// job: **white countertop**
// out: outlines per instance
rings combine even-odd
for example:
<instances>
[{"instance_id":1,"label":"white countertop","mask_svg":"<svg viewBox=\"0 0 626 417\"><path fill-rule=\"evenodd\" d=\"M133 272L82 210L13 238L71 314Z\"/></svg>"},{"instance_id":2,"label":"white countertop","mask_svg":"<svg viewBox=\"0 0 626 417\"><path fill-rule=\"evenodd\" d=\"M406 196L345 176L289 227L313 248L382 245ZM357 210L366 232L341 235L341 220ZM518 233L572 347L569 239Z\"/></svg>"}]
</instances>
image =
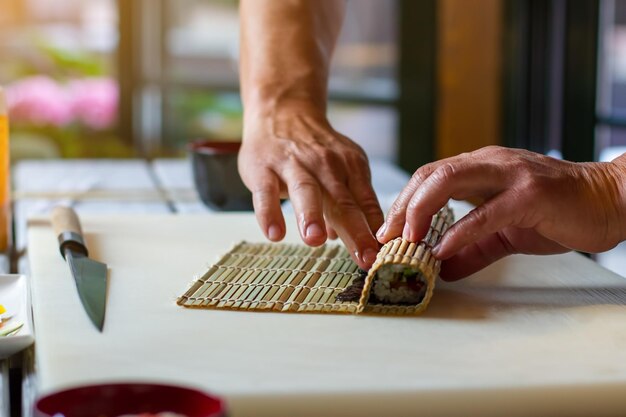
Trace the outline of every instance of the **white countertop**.
<instances>
[{"instance_id":1,"label":"white countertop","mask_svg":"<svg viewBox=\"0 0 626 417\"><path fill-rule=\"evenodd\" d=\"M86 224L97 253L107 258L118 286L115 291L123 296L109 309L106 326L112 332L100 340L84 336L88 323L72 299L75 289L66 281L38 281L42 278L67 273L44 224L30 231L36 237L37 266L32 270L36 286L43 285L35 305L47 319L38 324L38 355L41 387L45 390L102 379L139 378L189 382L227 395L235 404L233 416L263 415L255 407L273 411L278 397L283 410L297 410L297 414L319 415L330 397L334 415L389 415L387 405L392 402L401 415L412 415L418 410L481 410L481 415L500 414L503 407L518 406L508 415L524 415L523 410L542 410L554 415L599 415L603 409L609 416L624 392L624 340L622 279L576 254L539 258L513 257L486 270L487 277L439 288L425 321L394 320L370 318L308 316L297 319L297 328L337 331L339 323L349 323L351 346L359 364L347 358L348 372L337 372L336 346L317 339L300 353L302 339L297 339L275 358L284 359L283 374L257 373L254 379L243 366L225 368L212 354L188 375L193 356L182 354L188 346L200 353L201 342L211 344L214 317L236 329L247 329L260 337L241 349L253 359L259 343L292 340L293 316L260 315L252 320L237 314L224 320L224 312L182 311L172 302L206 263L228 248L214 246L209 235L198 234L198 220L211 230L214 216L167 215L171 208L163 198L125 199L124 192L140 189L192 191L188 162L181 160L158 160L149 165L142 161L36 161L19 163L14 172L15 189L30 196L15 203L20 247L27 245L26 218L45 215L54 204L68 198L37 197L37 193L89 190L121 192L114 200L79 198L72 202ZM383 207L388 207L410 176L385 162L372 162L373 181ZM330 382L323 391L316 391L298 366L303 356L313 361L316 382L323 373ZM209 213L208 209L188 195L179 201L173 192L173 208L179 213ZM124 298L130 289L157 277L147 297ZM127 256L140 252L145 242L167 242L147 257L142 255L128 262ZM262 239L252 217L235 223L249 226L240 237ZM375 322L384 327L375 342L365 332ZM172 316L185 326L159 326L160 319ZM276 333L276 322L292 323L289 334ZM129 218L114 216L121 213L135 214L131 231L124 230ZM371 349L361 353L361 345L370 345L383 353L372 356ZM168 231L196 230L190 243L188 236ZM505 272L515 280L491 281ZM161 221L171 225L164 229L151 227ZM404 366L410 358L428 359ZM315 406L302 411L302 400ZM478 365L485 371L479 379L475 373ZM59 327L57 322L70 319L70 325ZM21 262L22 272L29 272L28 264ZM222 353L228 353L227 344L220 344ZM400 360L390 365L386 356ZM284 387L294 388L286 397ZM100 248L99 235L106 236ZM187 260L179 264L165 260ZM421 346L427 334L429 343ZM355 401L363 405L354 409ZM230 332L219 326L219 332Z\"/></svg>"},{"instance_id":2,"label":"white countertop","mask_svg":"<svg viewBox=\"0 0 626 417\"><path fill-rule=\"evenodd\" d=\"M576 253L546 257L518 256L507 258L467 280L452 284L439 283L431 306L423 317L388 317L237 312L183 309L173 303L197 274L238 240L263 241L252 214L82 216L84 230L94 257L110 264L110 285L104 334L96 333L81 308L67 267L58 253L55 237L45 220L32 222L29 233L34 299L37 356L40 386L44 392L74 385L115 380L159 380L194 385L227 397L233 416L324 415L352 416L421 415L426 408L429 415L501 415L504 406L508 415L620 415L626 382L626 281ZM298 241L294 226L289 228L288 241Z\"/></svg>"}]
</instances>

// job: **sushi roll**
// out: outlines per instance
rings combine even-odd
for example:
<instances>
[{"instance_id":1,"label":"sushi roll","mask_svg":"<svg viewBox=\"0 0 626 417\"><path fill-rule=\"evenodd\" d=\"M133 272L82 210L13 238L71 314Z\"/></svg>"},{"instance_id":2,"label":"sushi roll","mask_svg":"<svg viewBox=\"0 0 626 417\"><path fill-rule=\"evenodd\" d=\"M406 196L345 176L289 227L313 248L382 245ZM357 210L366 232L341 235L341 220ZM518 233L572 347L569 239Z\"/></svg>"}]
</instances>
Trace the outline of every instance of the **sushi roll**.
<instances>
[{"instance_id":1,"label":"sushi roll","mask_svg":"<svg viewBox=\"0 0 626 417\"><path fill-rule=\"evenodd\" d=\"M410 242L398 237L384 245L379 252L373 266L369 271L363 282L358 312L389 314L418 314L426 308L432 296L436 279L439 273L441 262L432 256L432 249L455 220L452 212L447 206L434 216L429 230L425 238L419 242Z\"/></svg>"},{"instance_id":2,"label":"sushi roll","mask_svg":"<svg viewBox=\"0 0 626 417\"><path fill-rule=\"evenodd\" d=\"M373 281L370 297L370 301L386 304L418 304L425 298L427 284L422 273L419 269L399 264L387 264L380 267L377 272L376 277Z\"/></svg>"}]
</instances>

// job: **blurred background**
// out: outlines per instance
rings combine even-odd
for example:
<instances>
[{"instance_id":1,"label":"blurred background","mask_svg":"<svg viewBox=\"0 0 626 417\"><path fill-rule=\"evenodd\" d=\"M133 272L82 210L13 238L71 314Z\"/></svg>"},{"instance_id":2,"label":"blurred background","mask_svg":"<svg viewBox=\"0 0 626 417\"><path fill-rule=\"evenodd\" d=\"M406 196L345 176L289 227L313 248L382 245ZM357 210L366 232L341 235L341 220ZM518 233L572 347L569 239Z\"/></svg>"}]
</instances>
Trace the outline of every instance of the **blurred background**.
<instances>
[{"instance_id":1,"label":"blurred background","mask_svg":"<svg viewBox=\"0 0 626 417\"><path fill-rule=\"evenodd\" d=\"M168 0L126 1L104 0L4 0L0 20L0 83L6 87L10 105L12 161L24 158L86 157L175 156L184 154L185 143L196 138L241 139L242 108L238 92L238 2L226 0ZM339 130L369 143L373 154L389 159L395 158L397 118L394 102L397 95L396 64L396 34L397 3L362 0L350 4L340 48L336 56L332 82L333 99L331 115Z\"/></svg>"},{"instance_id":2,"label":"blurred background","mask_svg":"<svg viewBox=\"0 0 626 417\"><path fill-rule=\"evenodd\" d=\"M395 1L349 0L348 13L333 64L329 117L337 129L363 145L371 157L397 162L410 172L421 163L493 143L521 147L574 160L608 159L626 145L626 0L459 0ZM238 3L231 0L3 0L0 22L0 83L6 87L10 104L12 161L28 158L156 157L185 155L185 143L198 138L240 140L242 108L238 92Z\"/></svg>"}]
</instances>

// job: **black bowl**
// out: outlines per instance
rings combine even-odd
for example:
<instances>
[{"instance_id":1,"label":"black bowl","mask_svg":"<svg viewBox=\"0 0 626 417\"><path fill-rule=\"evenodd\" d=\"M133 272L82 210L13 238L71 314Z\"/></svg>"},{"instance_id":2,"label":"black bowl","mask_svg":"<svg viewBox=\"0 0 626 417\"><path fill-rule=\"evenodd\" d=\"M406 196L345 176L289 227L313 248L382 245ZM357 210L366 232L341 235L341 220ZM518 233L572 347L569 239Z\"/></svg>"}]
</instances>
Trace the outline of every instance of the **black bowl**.
<instances>
[{"instance_id":1,"label":"black bowl","mask_svg":"<svg viewBox=\"0 0 626 417\"><path fill-rule=\"evenodd\" d=\"M252 195L243 182L239 174L237 166L237 158L241 142L193 141L188 147L190 155L195 186L202 202L211 209L221 211L253 211Z\"/></svg>"}]
</instances>

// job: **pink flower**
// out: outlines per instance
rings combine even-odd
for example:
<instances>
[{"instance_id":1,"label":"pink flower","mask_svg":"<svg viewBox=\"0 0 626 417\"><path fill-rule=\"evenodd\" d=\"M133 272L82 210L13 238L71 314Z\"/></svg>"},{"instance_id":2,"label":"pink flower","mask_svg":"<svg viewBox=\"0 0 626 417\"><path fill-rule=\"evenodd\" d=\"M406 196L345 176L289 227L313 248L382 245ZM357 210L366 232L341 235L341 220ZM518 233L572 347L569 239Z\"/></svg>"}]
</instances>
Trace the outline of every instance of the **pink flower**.
<instances>
[{"instance_id":1,"label":"pink flower","mask_svg":"<svg viewBox=\"0 0 626 417\"><path fill-rule=\"evenodd\" d=\"M51 125L57 127L61 127L71 122L72 118L70 103L65 90L53 80L48 77L42 76L37 76L20 80L7 86L6 93L10 116L13 121L27 123L42 126Z\"/></svg>"},{"instance_id":2,"label":"pink flower","mask_svg":"<svg viewBox=\"0 0 626 417\"><path fill-rule=\"evenodd\" d=\"M100 130L112 127L117 118L119 93L117 83L108 78L87 78L89 79L76 80L69 82L68 87L72 114L76 120L95 130Z\"/></svg>"},{"instance_id":3,"label":"pink flower","mask_svg":"<svg viewBox=\"0 0 626 417\"><path fill-rule=\"evenodd\" d=\"M9 85L6 90L10 117L14 122L44 126L63 127L74 122L80 123L94 130L102 130L112 127L116 120L118 109L118 87L116 82L109 78L89 78L70 81L66 86L61 85L49 77L37 76L23 79Z\"/></svg>"}]
</instances>

